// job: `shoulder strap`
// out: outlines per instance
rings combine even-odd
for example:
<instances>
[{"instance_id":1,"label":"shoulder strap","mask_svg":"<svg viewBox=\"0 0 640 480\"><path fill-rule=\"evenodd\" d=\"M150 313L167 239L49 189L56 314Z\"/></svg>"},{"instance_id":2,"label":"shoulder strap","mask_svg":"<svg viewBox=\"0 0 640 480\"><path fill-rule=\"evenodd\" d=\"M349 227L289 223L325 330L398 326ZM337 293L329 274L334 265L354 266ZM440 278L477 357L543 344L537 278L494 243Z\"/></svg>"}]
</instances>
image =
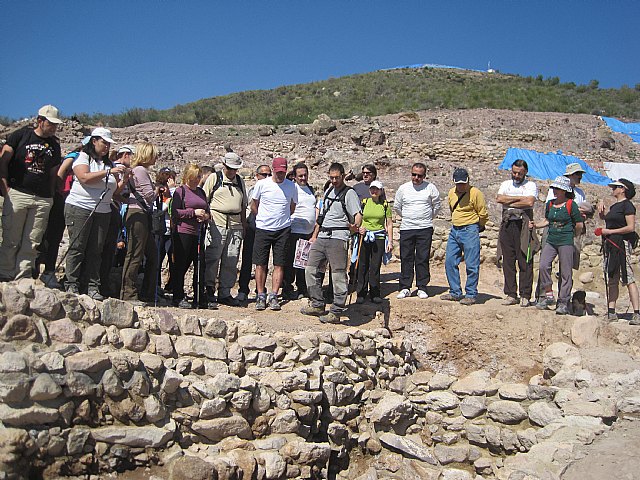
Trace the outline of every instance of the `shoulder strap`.
<instances>
[{"instance_id":1,"label":"shoulder strap","mask_svg":"<svg viewBox=\"0 0 640 480\"><path fill-rule=\"evenodd\" d=\"M128 184L131 191L138 202L142 207L144 211L150 214L151 210L144 199L136 190L131 179L130 178Z\"/></svg>"},{"instance_id":2,"label":"shoulder strap","mask_svg":"<svg viewBox=\"0 0 640 480\"><path fill-rule=\"evenodd\" d=\"M223 175L222 171L219 170L215 172L216 177L216 181L215 181L211 191L207 199L207 204L211 204L210 203L216 191L222 184L222 175Z\"/></svg>"},{"instance_id":3,"label":"shoulder strap","mask_svg":"<svg viewBox=\"0 0 640 480\"><path fill-rule=\"evenodd\" d=\"M453 207L451 207L450 206L452 214L454 212L462 200L467 194L469 192L465 192L460 196L459 196Z\"/></svg>"}]
</instances>

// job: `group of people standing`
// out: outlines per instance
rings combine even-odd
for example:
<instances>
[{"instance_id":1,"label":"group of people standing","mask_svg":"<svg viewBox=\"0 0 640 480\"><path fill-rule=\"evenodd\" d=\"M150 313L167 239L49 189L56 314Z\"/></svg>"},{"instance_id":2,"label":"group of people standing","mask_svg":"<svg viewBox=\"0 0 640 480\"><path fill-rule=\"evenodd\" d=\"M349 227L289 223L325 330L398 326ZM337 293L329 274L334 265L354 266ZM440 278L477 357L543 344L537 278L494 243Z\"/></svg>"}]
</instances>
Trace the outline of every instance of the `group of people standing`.
<instances>
[{"instance_id":1,"label":"group of people standing","mask_svg":"<svg viewBox=\"0 0 640 480\"><path fill-rule=\"evenodd\" d=\"M250 275L255 265L256 310L281 310L280 300L310 299L301 312L320 317L321 322L339 323L350 292L356 292L356 303L381 303L380 268L394 248L392 209L400 219L400 273L398 299L410 297L415 275L416 297L426 300L430 276L429 263L435 219L443 205L437 187L426 180L426 165L417 161L411 168L411 180L399 186L391 208L374 164L362 166L362 181L351 187L346 184L343 164L331 163L324 191L317 195L309 184L309 168L301 162L288 169L287 159L279 157L257 167L254 186L248 190L238 172L244 161L234 152L225 153L220 171L191 164L184 169L179 187L172 169L161 168L154 181L151 175L160 151L148 141L110 151L115 142L109 129L98 127L63 159L55 133L61 121L56 107L48 104L39 110L35 127L25 127L10 135L0 155L0 191L4 199L0 253L0 281L31 277L38 254L46 266L41 278L48 286L61 287L55 275L58 250L65 225L69 234L64 289L73 293L86 293L97 301L111 295L140 305L157 300L159 292L171 290L173 305L180 308L214 308L219 304L237 307L248 300ZM610 184L615 201L608 211L601 202L594 210L579 187L584 170L579 163L568 165L565 174L552 182L542 219L534 221L533 208L539 194L535 183L527 179L528 165L519 159L511 167L511 179L501 183L496 200L503 207L498 246L503 262L505 304L544 309L555 303L557 315L570 313L573 268L577 268L585 219L597 211L606 226L598 232L603 238L609 319L614 321L619 282L627 286L633 309L632 324L640 324L640 302L629 255L637 242L633 183L623 178ZM444 264L450 291L440 298L470 306L477 302L480 264L480 235L489 219L484 194L470 183L468 171L458 167L453 174L453 185L446 197L452 221ZM294 257L298 243L309 242L306 268L294 268ZM112 267L119 256L122 266L120 293L115 292L111 280ZM164 290L160 286L160 266L165 255L169 255L170 279ZM560 265L558 299L553 294L552 264L557 257ZM185 293L185 275L194 266L193 297L190 301ZM533 258L541 249L538 288L533 292ZM328 311L323 280L328 271L332 300ZM460 281L459 264L464 260L467 275L464 292ZM232 295L240 263L238 295ZM271 285L266 285L271 256ZM535 229L543 229L541 242ZM144 278L138 288L140 271Z\"/></svg>"}]
</instances>

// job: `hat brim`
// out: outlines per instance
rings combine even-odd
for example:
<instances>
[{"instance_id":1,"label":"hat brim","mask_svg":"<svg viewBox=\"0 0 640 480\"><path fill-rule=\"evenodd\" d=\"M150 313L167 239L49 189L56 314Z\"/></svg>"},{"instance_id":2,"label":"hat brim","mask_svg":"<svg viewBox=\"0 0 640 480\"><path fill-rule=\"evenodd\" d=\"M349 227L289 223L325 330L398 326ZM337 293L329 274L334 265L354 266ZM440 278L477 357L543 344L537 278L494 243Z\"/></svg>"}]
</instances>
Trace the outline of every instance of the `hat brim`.
<instances>
[{"instance_id":1,"label":"hat brim","mask_svg":"<svg viewBox=\"0 0 640 480\"><path fill-rule=\"evenodd\" d=\"M550 186L550 188L553 188L562 190L568 192L572 192L572 191L571 187L568 187L566 186L553 183Z\"/></svg>"},{"instance_id":2,"label":"hat brim","mask_svg":"<svg viewBox=\"0 0 640 480\"><path fill-rule=\"evenodd\" d=\"M64 121L56 117L49 117L45 116L43 117L51 123L58 124L64 123L62 122Z\"/></svg>"},{"instance_id":3,"label":"hat brim","mask_svg":"<svg viewBox=\"0 0 640 480\"><path fill-rule=\"evenodd\" d=\"M231 165L223 162L223 166L224 164L227 168L236 170L242 168L243 164L242 160L239 164L235 165Z\"/></svg>"},{"instance_id":4,"label":"hat brim","mask_svg":"<svg viewBox=\"0 0 640 480\"><path fill-rule=\"evenodd\" d=\"M467 179L465 180L455 180L454 183L457 184L468 184L469 182L469 180Z\"/></svg>"},{"instance_id":5,"label":"hat brim","mask_svg":"<svg viewBox=\"0 0 640 480\"><path fill-rule=\"evenodd\" d=\"M285 167L273 167L273 172L276 173L287 172L287 168Z\"/></svg>"},{"instance_id":6,"label":"hat brim","mask_svg":"<svg viewBox=\"0 0 640 480\"><path fill-rule=\"evenodd\" d=\"M608 187L620 186L626 189L627 189L627 186L621 182L615 181L617 182L612 182L608 184Z\"/></svg>"}]
</instances>

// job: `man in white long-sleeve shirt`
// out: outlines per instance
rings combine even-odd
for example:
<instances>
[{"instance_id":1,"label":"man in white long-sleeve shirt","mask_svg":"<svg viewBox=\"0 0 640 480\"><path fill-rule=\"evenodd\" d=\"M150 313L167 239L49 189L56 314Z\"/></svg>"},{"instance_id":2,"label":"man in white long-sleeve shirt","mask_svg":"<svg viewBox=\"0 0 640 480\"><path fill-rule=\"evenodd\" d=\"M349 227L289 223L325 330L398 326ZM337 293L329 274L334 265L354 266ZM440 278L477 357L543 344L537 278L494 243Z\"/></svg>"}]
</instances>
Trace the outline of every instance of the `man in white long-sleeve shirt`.
<instances>
[{"instance_id":1,"label":"man in white long-sleeve shirt","mask_svg":"<svg viewBox=\"0 0 640 480\"><path fill-rule=\"evenodd\" d=\"M429 263L433 231L433 221L442 206L438 190L433 184L424 181L426 174L426 166L422 163L416 163L412 166L411 175L411 181L400 186L397 191L394 203L394 210L401 216L400 243L401 271L397 298L402 299L410 296L414 272L416 276L417 294L420 299L428 299L427 286L430 280Z\"/></svg>"}]
</instances>

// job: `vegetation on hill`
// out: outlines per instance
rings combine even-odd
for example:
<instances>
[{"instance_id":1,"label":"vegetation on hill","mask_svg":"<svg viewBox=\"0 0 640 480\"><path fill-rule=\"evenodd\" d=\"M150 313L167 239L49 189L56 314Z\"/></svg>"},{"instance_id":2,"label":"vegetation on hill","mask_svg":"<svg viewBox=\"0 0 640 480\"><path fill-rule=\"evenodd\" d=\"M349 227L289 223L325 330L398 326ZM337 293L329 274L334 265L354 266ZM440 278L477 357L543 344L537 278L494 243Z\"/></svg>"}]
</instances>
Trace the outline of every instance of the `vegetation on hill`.
<instances>
[{"instance_id":1,"label":"vegetation on hill","mask_svg":"<svg viewBox=\"0 0 640 480\"><path fill-rule=\"evenodd\" d=\"M151 121L209 124L265 124L280 125L310 123L322 112L333 118L346 118L356 115L374 116L405 111L439 108L454 109L489 108L528 111L544 111L594 114L633 119L640 119L640 83L633 88L625 86L619 89L601 89L596 79L585 85L577 85L573 82L561 83L558 78L529 77L448 69L423 68L385 70L266 90L248 91L205 99L164 110L134 108L119 114L112 115L96 114L92 115L82 114L76 115L81 122L91 124L101 123L116 127L123 127Z\"/></svg>"}]
</instances>

